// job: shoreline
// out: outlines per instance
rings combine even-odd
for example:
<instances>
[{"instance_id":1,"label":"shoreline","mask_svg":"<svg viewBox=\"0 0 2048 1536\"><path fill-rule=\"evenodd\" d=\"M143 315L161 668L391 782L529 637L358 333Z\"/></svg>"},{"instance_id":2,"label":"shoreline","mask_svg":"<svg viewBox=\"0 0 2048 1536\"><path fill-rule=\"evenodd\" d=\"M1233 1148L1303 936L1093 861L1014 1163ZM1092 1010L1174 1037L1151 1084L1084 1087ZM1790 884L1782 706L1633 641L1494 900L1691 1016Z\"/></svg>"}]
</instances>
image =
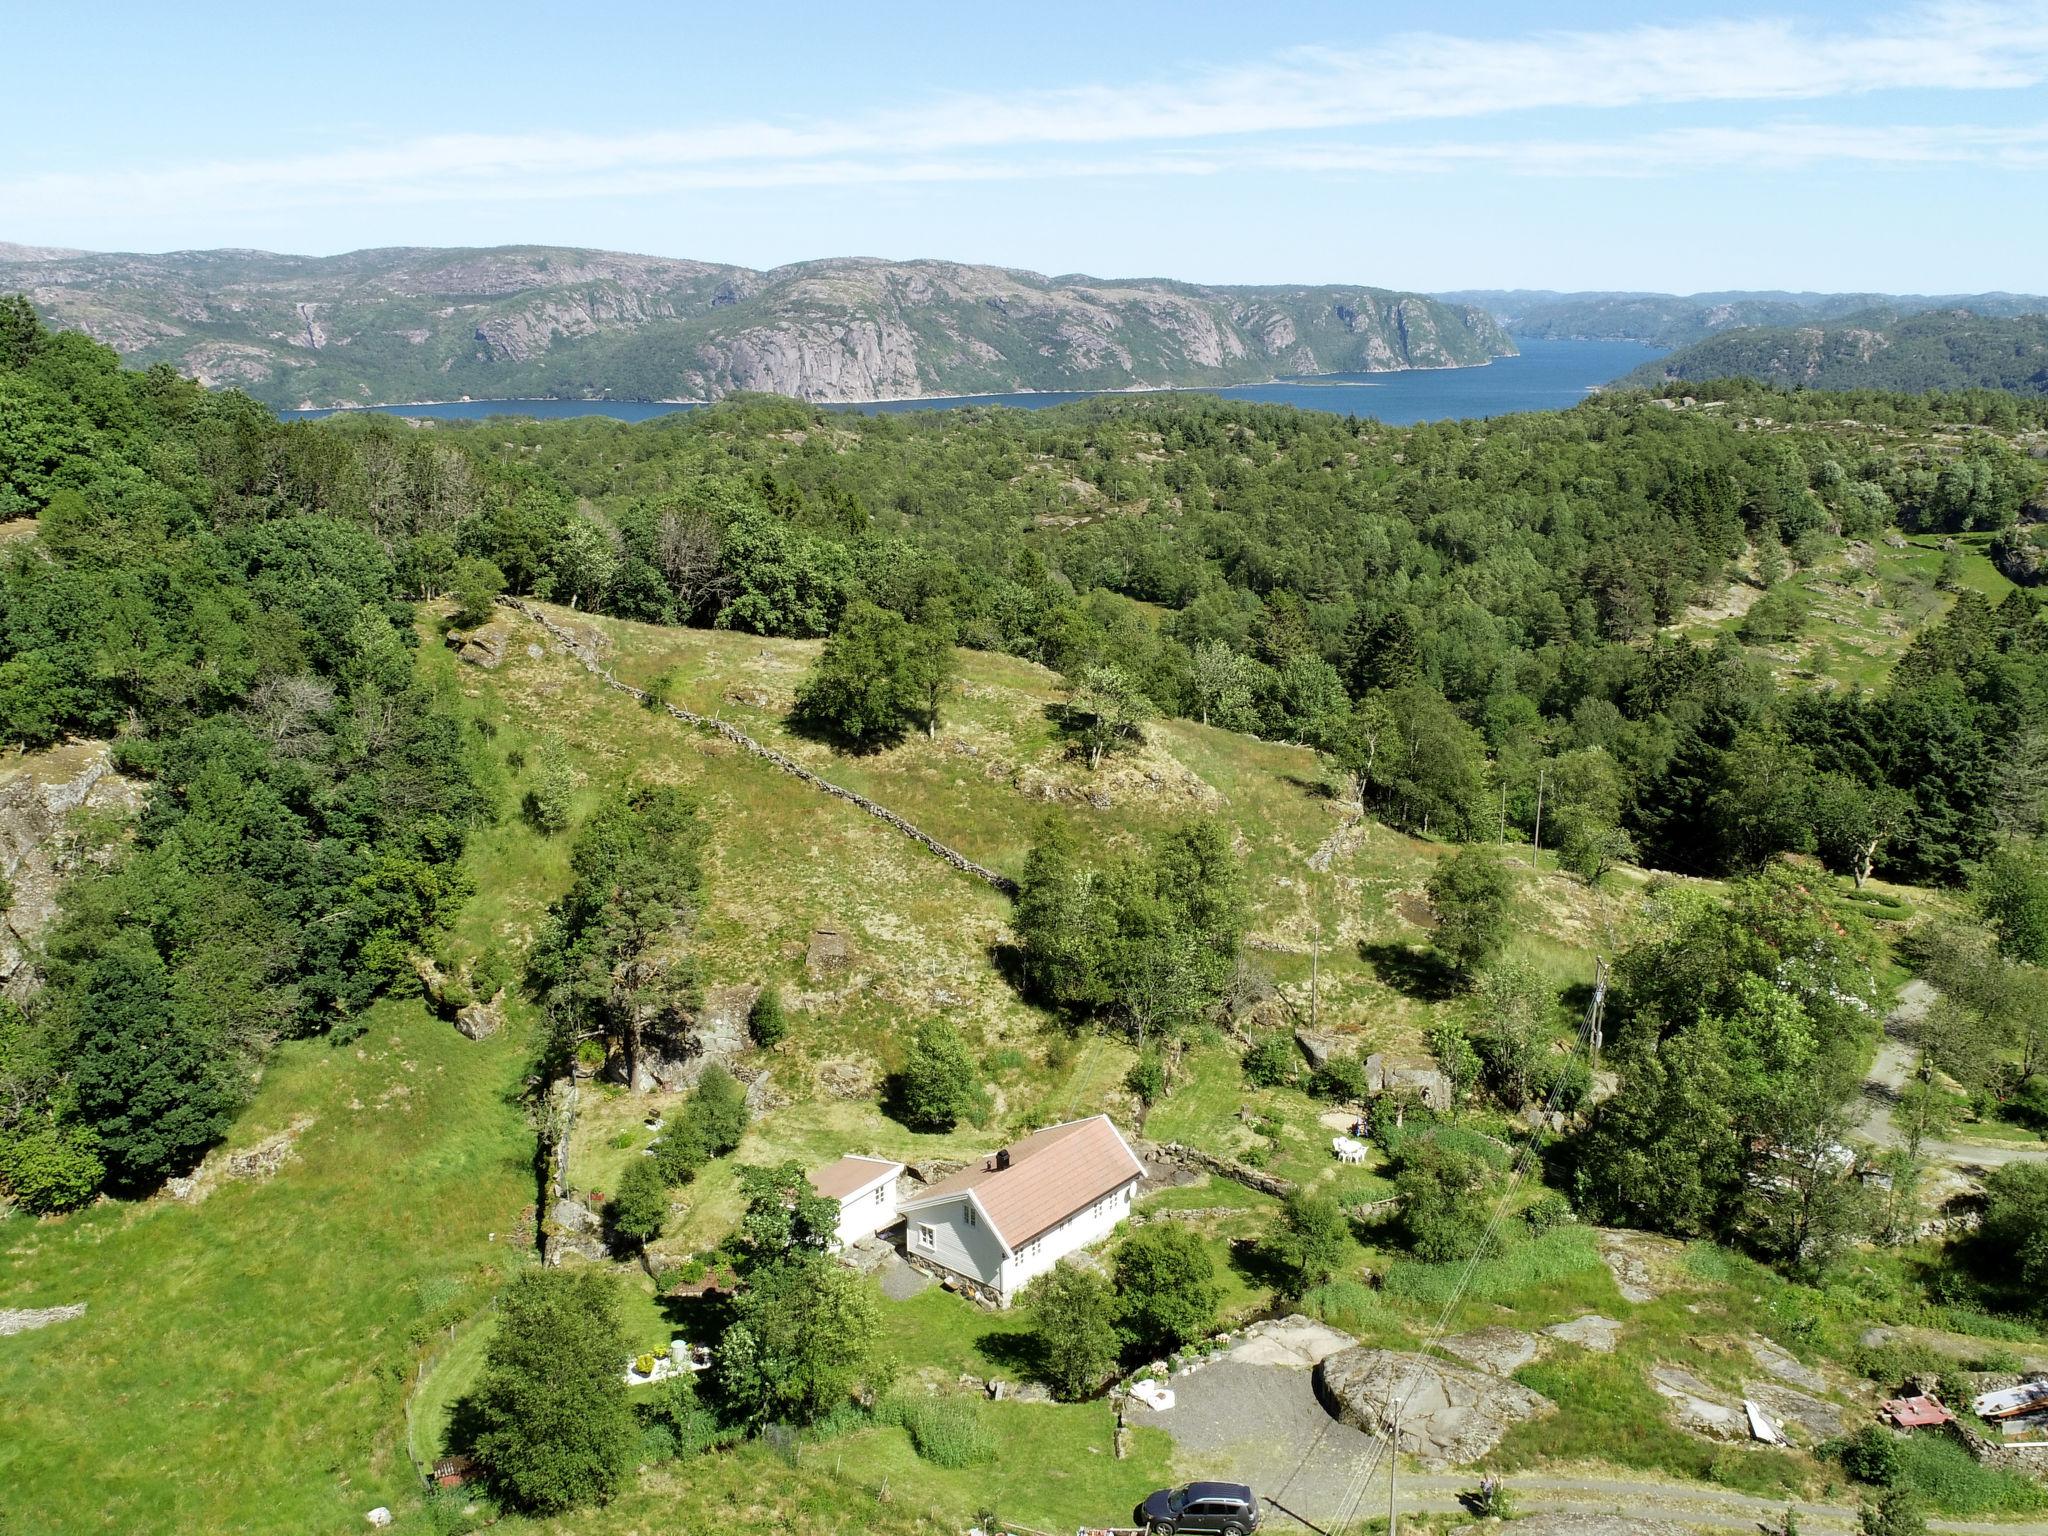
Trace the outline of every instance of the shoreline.
<instances>
[{"instance_id":1,"label":"shoreline","mask_svg":"<svg viewBox=\"0 0 2048 1536\"><path fill-rule=\"evenodd\" d=\"M1492 355L1476 363L1413 366L1369 371L1363 374L1330 373L1295 376L1270 376L1265 379L1225 384L1133 384L1111 387L1064 389L1022 388L961 393L886 396L854 400L817 400L799 396L782 396L809 405L836 408L963 401L989 401L1013 396L1068 395L1079 397L1186 392L1213 393L1224 390L1272 387L1285 384L1301 387L1379 387L1370 375L1430 372L1452 372L1489 367L1498 359L1520 356L1519 352ZM396 401L274 408L291 415L340 414L473 405L567 404L664 406L680 410L709 407L730 396L707 399L582 396L510 396L505 397Z\"/></svg>"}]
</instances>

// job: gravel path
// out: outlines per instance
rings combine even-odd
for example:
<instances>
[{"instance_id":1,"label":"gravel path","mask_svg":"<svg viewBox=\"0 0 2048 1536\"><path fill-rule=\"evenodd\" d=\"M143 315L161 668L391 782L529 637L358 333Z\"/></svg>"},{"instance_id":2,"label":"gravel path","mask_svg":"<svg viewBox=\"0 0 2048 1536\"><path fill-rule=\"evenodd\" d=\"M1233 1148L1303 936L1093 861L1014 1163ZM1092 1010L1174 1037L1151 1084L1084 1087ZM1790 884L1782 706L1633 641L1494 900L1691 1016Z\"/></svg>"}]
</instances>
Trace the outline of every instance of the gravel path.
<instances>
[{"instance_id":1,"label":"gravel path","mask_svg":"<svg viewBox=\"0 0 2048 1536\"><path fill-rule=\"evenodd\" d=\"M1917 1061L1915 1050L1900 1034L1923 1016L1937 994L1926 982L1914 978L1900 989L1898 1000L1888 1020L1888 1035L1881 1043L1864 1084L1861 1134L1876 1145L1895 1148L1904 1144L1904 1137L1894 1120L1892 1110L1912 1076ZM1923 1153L1930 1163L1958 1169L1991 1169L2015 1162L2048 1160L2048 1148L2037 1144L1931 1140L1922 1143Z\"/></svg>"}]
</instances>

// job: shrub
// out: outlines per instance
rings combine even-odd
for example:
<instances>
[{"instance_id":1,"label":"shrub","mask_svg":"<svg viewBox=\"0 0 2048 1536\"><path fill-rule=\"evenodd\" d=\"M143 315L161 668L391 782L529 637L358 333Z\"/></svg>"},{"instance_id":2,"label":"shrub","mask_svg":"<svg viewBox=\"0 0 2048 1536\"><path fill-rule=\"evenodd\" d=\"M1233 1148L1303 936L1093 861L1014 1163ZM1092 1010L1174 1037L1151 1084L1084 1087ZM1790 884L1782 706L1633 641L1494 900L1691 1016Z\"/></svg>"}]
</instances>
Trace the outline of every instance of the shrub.
<instances>
[{"instance_id":1,"label":"shrub","mask_svg":"<svg viewBox=\"0 0 2048 1536\"><path fill-rule=\"evenodd\" d=\"M755 1045L763 1049L771 1049L788 1035L789 1025L778 990L771 985L763 988L756 998L750 1010L748 1019L749 1033Z\"/></svg>"},{"instance_id":2,"label":"shrub","mask_svg":"<svg viewBox=\"0 0 2048 1536\"><path fill-rule=\"evenodd\" d=\"M1341 1102L1362 1102L1367 1098L1368 1082L1364 1062L1354 1053L1332 1054L1312 1075L1310 1090L1319 1096Z\"/></svg>"},{"instance_id":3,"label":"shrub","mask_svg":"<svg viewBox=\"0 0 2048 1536\"><path fill-rule=\"evenodd\" d=\"M1298 1296L1330 1280L1341 1260L1349 1228L1336 1202L1328 1197L1296 1189L1286 1199L1282 1221L1270 1240L1269 1250L1277 1263L1289 1272L1288 1289Z\"/></svg>"},{"instance_id":4,"label":"shrub","mask_svg":"<svg viewBox=\"0 0 2048 1536\"><path fill-rule=\"evenodd\" d=\"M471 981L477 996L487 1001L495 997L512 979L514 967L502 948L494 944L486 947L470 968Z\"/></svg>"},{"instance_id":5,"label":"shrub","mask_svg":"<svg viewBox=\"0 0 2048 1536\"><path fill-rule=\"evenodd\" d=\"M702 1073L687 1105L688 1116L701 1130L706 1147L712 1156L721 1156L737 1148L744 1136L749 1120L744 1089L723 1065L713 1061Z\"/></svg>"},{"instance_id":6,"label":"shrub","mask_svg":"<svg viewBox=\"0 0 2048 1536\"><path fill-rule=\"evenodd\" d=\"M1562 1194L1554 1190L1547 1191L1523 1211L1523 1219L1531 1234L1539 1236L1567 1223L1572 1219L1570 1204Z\"/></svg>"},{"instance_id":7,"label":"shrub","mask_svg":"<svg viewBox=\"0 0 2048 1536\"><path fill-rule=\"evenodd\" d=\"M89 1128L73 1125L46 1124L26 1134L0 1144L0 1182L23 1209L40 1214L68 1211L91 1201L104 1174L96 1137Z\"/></svg>"},{"instance_id":8,"label":"shrub","mask_svg":"<svg viewBox=\"0 0 2048 1536\"><path fill-rule=\"evenodd\" d=\"M1124 1315L1125 1325L1139 1348L1155 1355L1200 1337L1213 1329L1219 1297L1211 1255L1200 1237L1177 1223L1157 1223L1135 1230L1116 1250L1113 1261L1114 1282Z\"/></svg>"},{"instance_id":9,"label":"shrub","mask_svg":"<svg viewBox=\"0 0 2048 1536\"><path fill-rule=\"evenodd\" d=\"M1567 1115L1574 1113L1584 1104L1592 1089L1592 1072L1585 1060L1575 1054L1567 1056L1552 1056L1540 1071L1535 1091L1552 1109Z\"/></svg>"},{"instance_id":10,"label":"shrub","mask_svg":"<svg viewBox=\"0 0 2048 1536\"><path fill-rule=\"evenodd\" d=\"M1259 1037L1246 1052L1243 1059L1243 1072L1247 1080L1257 1086L1266 1087L1291 1084L1297 1075L1300 1063L1299 1052L1293 1039L1285 1033L1275 1032Z\"/></svg>"},{"instance_id":11,"label":"shrub","mask_svg":"<svg viewBox=\"0 0 2048 1536\"><path fill-rule=\"evenodd\" d=\"M1167 1089L1165 1067L1162 1059L1157 1052L1147 1052L1134 1063L1125 1079L1125 1087L1147 1105L1155 1103L1165 1096Z\"/></svg>"},{"instance_id":12,"label":"shrub","mask_svg":"<svg viewBox=\"0 0 2048 1536\"><path fill-rule=\"evenodd\" d=\"M1901 1442L1897 1435L1877 1425L1866 1425L1842 1445L1840 1457L1844 1470L1858 1481L1881 1488L1890 1488L1900 1480L1904 1465Z\"/></svg>"},{"instance_id":13,"label":"shrub","mask_svg":"<svg viewBox=\"0 0 2048 1536\"><path fill-rule=\"evenodd\" d=\"M585 1268L526 1270L506 1293L475 1396L476 1453L500 1495L522 1508L551 1513L582 1503L607 1500L626 1485L638 1437L618 1365L624 1353L616 1282L598 1270Z\"/></svg>"}]
</instances>

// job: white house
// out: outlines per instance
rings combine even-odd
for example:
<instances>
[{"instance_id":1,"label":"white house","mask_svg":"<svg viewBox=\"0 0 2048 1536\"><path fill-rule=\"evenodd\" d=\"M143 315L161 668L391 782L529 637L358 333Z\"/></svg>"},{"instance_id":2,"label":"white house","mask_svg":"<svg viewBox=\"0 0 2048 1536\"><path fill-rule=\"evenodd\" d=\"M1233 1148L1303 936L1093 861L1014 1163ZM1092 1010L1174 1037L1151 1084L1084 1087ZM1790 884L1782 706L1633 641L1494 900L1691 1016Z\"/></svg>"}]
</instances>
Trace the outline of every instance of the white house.
<instances>
[{"instance_id":1,"label":"white house","mask_svg":"<svg viewBox=\"0 0 2048 1536\"><path fill-rule=\"evenodd\" d=\"M898 1218L896 1182L904 1170L904 1164L850 1154L809 1175L811 1184L821 1196L838 1201L840 1211L833 1247L839 1250L890 1227Z\"/></svg>"},{"instance_id":2,"label":"white house","mask_svg":"<svg viewBox=\"0 0 2048 1536\"><path fill-rule=\"evenodd\" d=\"M1106 1115L1044 1129L939 1182L904 1203L906 1253L924 1266L952 1274L985 1299L1006 1308L1023 1286L1067 1255L1105 1238L1130 1212L1133 1194L1144 1175L1141 1163Z\"/></svg>"}]
</instances>

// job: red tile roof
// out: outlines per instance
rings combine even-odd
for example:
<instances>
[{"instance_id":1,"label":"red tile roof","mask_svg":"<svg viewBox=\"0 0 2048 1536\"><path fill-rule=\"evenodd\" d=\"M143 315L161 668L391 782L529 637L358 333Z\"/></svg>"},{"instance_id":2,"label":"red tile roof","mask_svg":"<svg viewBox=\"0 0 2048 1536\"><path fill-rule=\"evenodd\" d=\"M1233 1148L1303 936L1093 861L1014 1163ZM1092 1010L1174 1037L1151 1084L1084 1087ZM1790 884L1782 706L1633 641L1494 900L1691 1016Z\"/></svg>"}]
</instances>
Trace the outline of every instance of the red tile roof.
<instances>
[{"instance_id":1,"label":"red tile roof","mask_svg":"<svg viewBox=\"0 0 2048 1536\"><path fill-rule=\"evenodd\" d=\"M949 1176L905 1204L906 1211L970 1192L1006 1247L1013 1251L1131 1180L1143 1178L1143 1167L1106 1116L1098 1116L1041 1130L1009 1146L1009 1167L999 1168L994 1157Z\"/></svg>"},{"instance_id":2,"label":"red tile roof","mask_svg":"<svg viewBox=\"0 0 2048 1536\"><path fill-rule=\"evenodd\" d=\"M877 1182L885 1176L891 1177L902 1171L903 1164L857 1155L848 1155L808 1175L813 1188L823 1197L841 1200Z\"/></svg>"}]
</instances>

